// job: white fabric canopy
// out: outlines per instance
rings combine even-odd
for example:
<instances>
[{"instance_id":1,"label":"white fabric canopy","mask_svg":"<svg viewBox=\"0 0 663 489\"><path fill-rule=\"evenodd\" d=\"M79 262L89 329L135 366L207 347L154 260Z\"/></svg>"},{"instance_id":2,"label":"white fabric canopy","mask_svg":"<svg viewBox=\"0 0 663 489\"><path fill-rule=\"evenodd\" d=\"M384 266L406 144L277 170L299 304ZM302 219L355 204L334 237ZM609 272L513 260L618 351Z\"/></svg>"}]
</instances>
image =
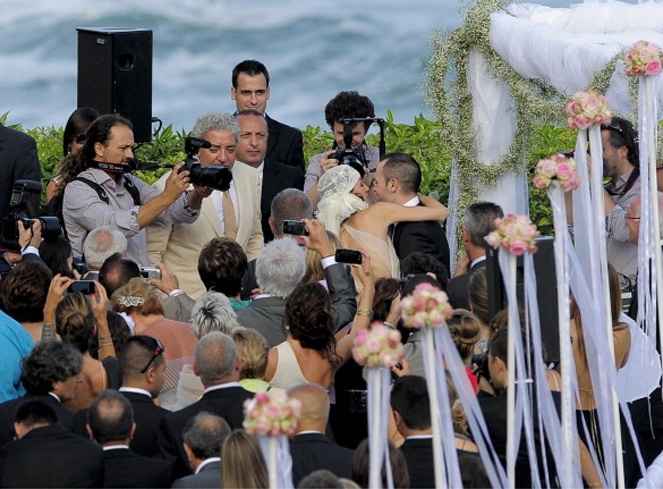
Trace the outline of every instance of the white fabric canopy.
<instances>
[{"instance_id":1,"label":"white fabric canopy","mask_svg":"<svg viewBox=\"0 0 663 489\"><path fill-rule=\"evenodd\" d=\"M569 95L588 87L595 73L603 69L614 56L639 40L651 41L663 47L663 2L651 2L635 4L612 1L604 3L585 3L566 8L553 8L532 4L511 4L505 10L491 14L490 35L491 46L522 77L546 81L560 91ZM506 84L491 75L485 59L475 51L469 58L468 81L474 105L473 113L478 159L481 163L490 164L500 160L506 153L512 141L515 130L514 101ZM495 188L480 188L480 198L497 202L507 211L526 212L525 179L507 175L498 181ZM632 105L622 62L617 65L606 95L612 109L618 113L631 114L635 109ZM663 83L659 83L657 91L659 102L659 118L663 118Z\"/></svg>"}]
</instances>

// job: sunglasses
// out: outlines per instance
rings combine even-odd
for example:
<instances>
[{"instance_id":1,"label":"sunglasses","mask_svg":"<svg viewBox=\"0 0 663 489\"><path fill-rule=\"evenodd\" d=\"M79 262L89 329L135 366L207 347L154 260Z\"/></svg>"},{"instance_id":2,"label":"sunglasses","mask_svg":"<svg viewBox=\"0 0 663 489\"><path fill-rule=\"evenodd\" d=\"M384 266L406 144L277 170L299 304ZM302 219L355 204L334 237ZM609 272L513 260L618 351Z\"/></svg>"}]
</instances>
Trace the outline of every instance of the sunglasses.
<instances>
[{"instance_id":1,"label":"sunglasses","mask_svg":"<svg viewBox=\"0 0 663 489\"><path fill-rule=\"evenodd\" d=\"M155 360L165 352L165 348L158 339L150 336L142 335L137 335L129 338L128 342L129 341L138 343L147 350L151 351L152 355L150 359L140 373L146 373Z\"/></svg>"}]
</instances>

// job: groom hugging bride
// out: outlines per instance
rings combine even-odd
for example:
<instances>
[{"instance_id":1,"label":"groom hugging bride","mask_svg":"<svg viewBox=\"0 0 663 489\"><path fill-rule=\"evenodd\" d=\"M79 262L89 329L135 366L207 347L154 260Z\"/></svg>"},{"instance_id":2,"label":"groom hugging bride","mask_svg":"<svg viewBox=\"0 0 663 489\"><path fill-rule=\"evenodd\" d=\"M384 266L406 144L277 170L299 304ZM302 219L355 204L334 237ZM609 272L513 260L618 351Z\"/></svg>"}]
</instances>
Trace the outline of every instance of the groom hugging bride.
<instances>
[{"instance_id":1,"label":"groom hugging bride","mask_svg":"<svg viewBox=\"0 0 663 489\"><path fill-rule=\"evenodd\" d=\"M418 163L409 155L398 153L387 155L378 165L369 188L358 171L348 165L339 165L328 170L320 177L319 184L320 200L318 204L318 218L327 229L338 236L343 248L359 250L369 256L374 278L400 278L399 260L416 251L427 253L437 258L448 267L449 257L448 245L440 224L448 215L448 209L433 198L416 195L422 178Z\"/></svg>"}]
</instances>

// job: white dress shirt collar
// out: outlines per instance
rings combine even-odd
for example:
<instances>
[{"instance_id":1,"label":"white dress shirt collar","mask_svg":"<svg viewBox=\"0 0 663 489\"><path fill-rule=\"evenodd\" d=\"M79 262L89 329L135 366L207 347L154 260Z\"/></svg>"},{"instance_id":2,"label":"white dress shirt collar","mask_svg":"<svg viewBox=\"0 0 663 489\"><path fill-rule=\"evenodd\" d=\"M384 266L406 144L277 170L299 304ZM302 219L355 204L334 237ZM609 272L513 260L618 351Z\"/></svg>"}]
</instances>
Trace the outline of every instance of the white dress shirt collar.
<instances>
[{"instance_id":1,"label":"white dress shirt collar","mask_svg":"<svg viewBox=\"0 0 663 489\"><path fill-rule=\"evenodd\" d=\"M236 387L241 387L240 383L238 382L229 382L224 384L216 385L205 388L204 393L206 395L209 391L210 392L227 388Z\"/></svg>"},{"instance_id":2,"label":"white dress shirt collar","mask_svg":"<svg viewBox=\"0 0 663 489\"><path fill-rule=\"evenodd\" d=\"M129 450L129 446L125 444L114 444L116 445L103 446L102 449L104 451L116 450L123 449Z\"/></svg>"},{"instance_id":3,"label":"white dress shirt collar","mask_svg":"<svg viewBox=\"0 0 663 489\"><path fill-rule=\"evenodd\" d=\"M470 270L472 269L478 264L486 260L486 256L484 255L473 260L470 264Z\"/></svg>"},{"instance_id":4,"label":"white dress shirt collar","mask_svg":"<svg viewBox=\"0 0 663 489\"><path fill-rule=\"evenodd\" d=\"M205 459L197 468L194 474L198 474L203 468L205 466L215 462L220 462L220 457L212 457Z\"/></svg>"},{"instance_id":5,"label":"white dress shirt collar","mask_svg":"<svg viewBox=\"0 0 663 489\"><path fill-rule=\"evenodd\" d=\"M151 400L153 396L151 393L144 389L132 387L126 387L124 386L119 388L119 392L125 392L144 395L150 398Z\"/></svg>"},{"instance_id":6,"label":"white dress shirt collar","mask_svg":"<svg viewBox=\"0 0 663 489\"><path fill-rule=\"evenodd\" d=\"M403 204L404 207L415 207L419 205L420 204L420 200L418 196L416 194L413 198Z\"/></svg>"},{"instance_id":7,"label":"white dress shirt collar","mask_svg":"<svg viewBox=\"0 0 663 489\"><path fill-rule=\"evenodd\" d=\"M61 398L56 394L52 392L49 392L48 394L61 404L62 402Z\"/></svg>"}]
</instances>

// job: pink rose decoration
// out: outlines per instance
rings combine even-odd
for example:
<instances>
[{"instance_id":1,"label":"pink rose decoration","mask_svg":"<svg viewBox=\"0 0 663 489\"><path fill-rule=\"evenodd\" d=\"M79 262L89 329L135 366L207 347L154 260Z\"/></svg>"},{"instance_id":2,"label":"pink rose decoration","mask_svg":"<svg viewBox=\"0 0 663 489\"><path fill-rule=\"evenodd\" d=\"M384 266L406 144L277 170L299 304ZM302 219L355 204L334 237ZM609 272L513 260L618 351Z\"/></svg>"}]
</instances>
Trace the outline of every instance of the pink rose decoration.
<instances>
[{"instance_id":1,"label":"pink rose decoration","mask_svg":"<svg viewBox=\"0 0 663 489\"><path fill-rule=\"evenodd\" d=\"M496 230L485 237L490 246L496 249L500 247L504 249L515 256L519 256L527 252L532 253L536 252L536 239L540 234L535 225L531 223L528 217L524 215L509 214L504 218L495 220Z\"/></svg>"},{"instance_id":2,"label":"pink rose decoration","mask_svg":"<svg viewBox=\"0 0 663 489\"><path fill-rule=\"evenodd\" d=\"M655 76L661 73L663 66L663 53L657 45L646 41L638 41L631 47L624 57L625 73L629 76Z\"/></svg>"},{"instance_id":3,"label":"pink rose decoration","mask_svg":"<svg viewBox=\"0 0 663 489\"><path fill-rule=\"evenodd\" d=\"M272 392L259 393L252 399L245 401L244 406L245 418L243 424L244 429L249 433L261 436L293 436L296 432L301 410L301 403L296 399L291 399L282 391L270 391Z\"/></svg>"},{"instance_id":4,"label":"pink rose decoration","mask_svg":"<svg viewBox=\"0 0 663 489\"><path fill-rule=\"evenodd\" d=\"M386 326L381 322L373 322L369 330L362 330L357 333L354 340L352 353L355 360L358 364L371 368L390 368L397 364L404 356L403 347L401 343L401 336L399 332Z\"/></svg>"},{"instance_id":5,"label":"pink rose decoration","mask_svg":"<svg viewBox=\"0 0 663 489\"><path fill-rule=\"evenodd\" d=\"M418 329L425 327L437 327L444 326L453 313L453 308L449 305L447 294L429 283L422 283L415 288L413 294L402 299L401 303L402 317L406 326Z\"/></svg>"},{"instance_id":6,"label":"pink rose decoration","mask_svg":"<svg viewBox=\"0 0 663 489\"><path fill-rule=\"evenodd\" d=\"M567 123L570 128L577 129L587 129L593 125L608 124L613 116L608 107L607 100L601 95L594 91L588 91L586 92L577 92L567 103L565 107L565 112L567 116Z\"/></svg>"},{"instance_id":7,"label":"pink rose decoration","mask_svg":"<svg viewBox=\"0 0 663 489\"><path fill-rule=\"evenodd\" d=\"M558 183L565 192L577 189L579 185L576 168L576 164L574 159L568 158L561 154L557 154L548 158L540 160L536 165L535 174L532 180L532 184L539 189L547 189L552 183Z\"/></svg>"}]
</instances>

